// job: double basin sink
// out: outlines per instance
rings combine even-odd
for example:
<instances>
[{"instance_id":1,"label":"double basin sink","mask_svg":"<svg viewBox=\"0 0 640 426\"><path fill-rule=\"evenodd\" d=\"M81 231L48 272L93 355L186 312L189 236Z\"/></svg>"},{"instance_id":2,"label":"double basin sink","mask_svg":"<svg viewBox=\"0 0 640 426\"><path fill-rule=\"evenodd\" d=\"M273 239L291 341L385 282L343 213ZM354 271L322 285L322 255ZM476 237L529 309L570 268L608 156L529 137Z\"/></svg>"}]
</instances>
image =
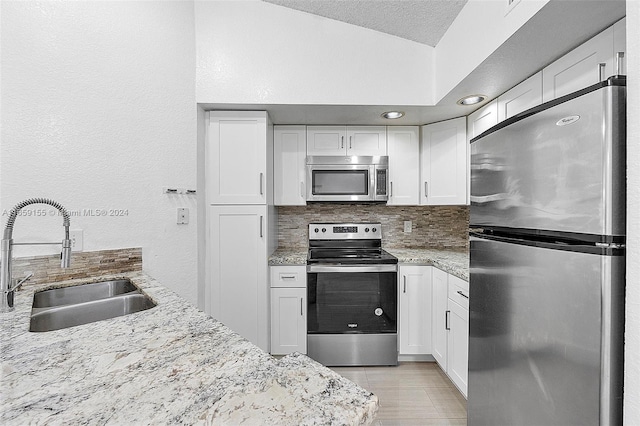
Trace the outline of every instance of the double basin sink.
<instances>
[{"instance_id":1,"label":"double basin sink","mask_svg":"<svg viewBox=\"0 0 640 426\"><path fill-rule=\"evenodd\" d=\"M41 291L34 294L29 331L36 332L52 331L117 317L153 308L157 304L143 293L128 279L119 279Z\"/></svg>"}]
</instances>

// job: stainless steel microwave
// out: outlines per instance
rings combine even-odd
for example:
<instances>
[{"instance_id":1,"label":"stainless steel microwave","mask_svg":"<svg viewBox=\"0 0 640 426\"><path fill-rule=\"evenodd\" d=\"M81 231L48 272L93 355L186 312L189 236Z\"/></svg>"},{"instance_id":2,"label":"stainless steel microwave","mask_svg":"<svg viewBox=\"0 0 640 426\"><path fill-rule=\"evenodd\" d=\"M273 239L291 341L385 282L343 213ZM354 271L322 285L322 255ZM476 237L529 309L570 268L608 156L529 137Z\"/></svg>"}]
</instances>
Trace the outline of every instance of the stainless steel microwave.
<instances>
[{"instance_id":1,"label":"stainless steel microwave","mask_svg":"<svg viewBox=\"0 0 640 426\"><path fill-rule=\"evenodd\" d=\"M388 198L388 156L307 156L307 201L312 202L386 202Z\"/></svg>"}]
</instances>

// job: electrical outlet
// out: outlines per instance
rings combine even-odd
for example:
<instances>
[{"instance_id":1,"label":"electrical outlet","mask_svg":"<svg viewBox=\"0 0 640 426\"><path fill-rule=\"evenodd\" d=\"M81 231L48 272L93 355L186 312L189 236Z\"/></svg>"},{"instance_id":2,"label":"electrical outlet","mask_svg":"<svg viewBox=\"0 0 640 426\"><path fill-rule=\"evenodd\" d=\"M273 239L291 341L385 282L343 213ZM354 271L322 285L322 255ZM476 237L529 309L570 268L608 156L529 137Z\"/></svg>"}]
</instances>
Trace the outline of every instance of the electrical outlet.
<instances>
[{"instance_id":1,"label":"electrical outlet","mask_svg":"<svg viewBox=\"0 0 640 426\"><path fill-rule=\"evenodd\" d=\"M187 208L178 208L177 211L177 224L188 224L189 222L189 209Z\"/></svg>"},{"instance_id":2,"label":"electrical outlet","mask_svg":"<svg viewBox=\"0 0 640 426\"><path fill-rule=\"evenodd\" d=\"M404 221L404 233L411 233L412 231L412 221Z\"/></svg>"},{"instance_id":3,"label":"electrical outlet","mask_svg":"<svg viewBox=\"0 0 640 426\"><path fill-rule=\"evenodd\" d=\"M83 230L70 230L69 233L69 237L71 241L71 251L74 252L78 252L83 251Z\"/></svg>"}]
</instances>

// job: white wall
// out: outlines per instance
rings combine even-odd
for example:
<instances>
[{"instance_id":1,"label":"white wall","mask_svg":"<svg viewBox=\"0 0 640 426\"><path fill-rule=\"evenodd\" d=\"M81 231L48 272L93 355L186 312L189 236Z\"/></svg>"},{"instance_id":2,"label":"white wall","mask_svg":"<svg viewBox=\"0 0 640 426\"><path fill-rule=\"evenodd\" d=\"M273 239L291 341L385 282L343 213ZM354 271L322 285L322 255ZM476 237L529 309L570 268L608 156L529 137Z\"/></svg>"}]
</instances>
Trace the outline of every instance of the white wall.
<instances>
[{"instance_id":1,"label":"white wall","mask_svg":"<svg viewBox=\"0 0 640 426\"><path fill-rule=\"evenodd\" d=\"M625 390L624 394L625 414L625 424L632 425L640 423L640 288L640 212L640 144L640 85L640 2L633 0L627 0L627 68L628 72L627 109L628 122L627 133L627 273L626 300L625 371Z\"/></svg>"},{"instance_id":2,"label":"white wall","mask_svg":"<svg viewBox=\"0 0 640 426\"><path fill-rule=\"evenodd\" d=\"M513 3L513 7L509 9L506 1L469 0L444 35L436 47L435 56L435 102L439 101L498 48L524 24L547 4L549 0L520 0Z\"/></svg>"},{"instance_id":3,"label":"white wall","mask_svg":"<svg viewBox=\"0 0 640 426\"><path fill-rule=\"evenodd\" d=\"M197 102L202 103L295 104L416 105L433 105L433 93L431 69L433 48L393 36L256 0L242 1L195 1L197 61Z\"/></svg>"},{"instance_id":4,"label":"white wall","mask_svg":"<svg viewBox=\"0 0 640 426\"><path fill-rule=\"evenodd\" d=\"M195 197L164 195L162 186L196 188L196 136L195 59L193 1L47 2L2 1L1 98L2 123L0 155L0 210L7 210L20 201L35 196L52 198L80 214L72 217L71 228L84 230L84 251L129 247L143 247L143 269L195 304L197 298L196 273L196 232L197 218ZM18 217L13 238L17 241L56 241L62 238L61 217ZM85 216L83 209L123 209L125 216ZM176 225L176 207L190 207L190 225ZM15 256L25 256L43 253L42 248L16 247Z\"/></svg>"}]
</instances>

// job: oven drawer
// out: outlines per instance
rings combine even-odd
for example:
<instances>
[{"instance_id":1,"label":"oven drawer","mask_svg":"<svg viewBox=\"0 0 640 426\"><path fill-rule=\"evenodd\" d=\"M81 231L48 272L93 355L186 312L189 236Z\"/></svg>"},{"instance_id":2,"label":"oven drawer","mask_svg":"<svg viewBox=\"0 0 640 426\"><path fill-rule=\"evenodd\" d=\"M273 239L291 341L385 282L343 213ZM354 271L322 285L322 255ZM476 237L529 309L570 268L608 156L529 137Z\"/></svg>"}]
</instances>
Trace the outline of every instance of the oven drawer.
<instances>
[{"instance_id":1,"label":"oven drawer","mask_svg":"<svg viewBox=\"0 0 640 426\"><path fill-rule=\"evenodd\" d=\"M459 304L461 306L468 310L469 308L469 283L459 278L449 274L448 277L448 298Z\"/></svg>"},{"instance_id":2,"label":"oven drawer","mask_svg":"<svg viewBox=\"0 0 640 426\"><path fill-rule=\"evenodd\" d=\"M280 288L285 287L306 287L306 265L286 265L284 266L270 266L270 273L271 277L270 282L270 287Z\"/></svg>"}]
</instances>

